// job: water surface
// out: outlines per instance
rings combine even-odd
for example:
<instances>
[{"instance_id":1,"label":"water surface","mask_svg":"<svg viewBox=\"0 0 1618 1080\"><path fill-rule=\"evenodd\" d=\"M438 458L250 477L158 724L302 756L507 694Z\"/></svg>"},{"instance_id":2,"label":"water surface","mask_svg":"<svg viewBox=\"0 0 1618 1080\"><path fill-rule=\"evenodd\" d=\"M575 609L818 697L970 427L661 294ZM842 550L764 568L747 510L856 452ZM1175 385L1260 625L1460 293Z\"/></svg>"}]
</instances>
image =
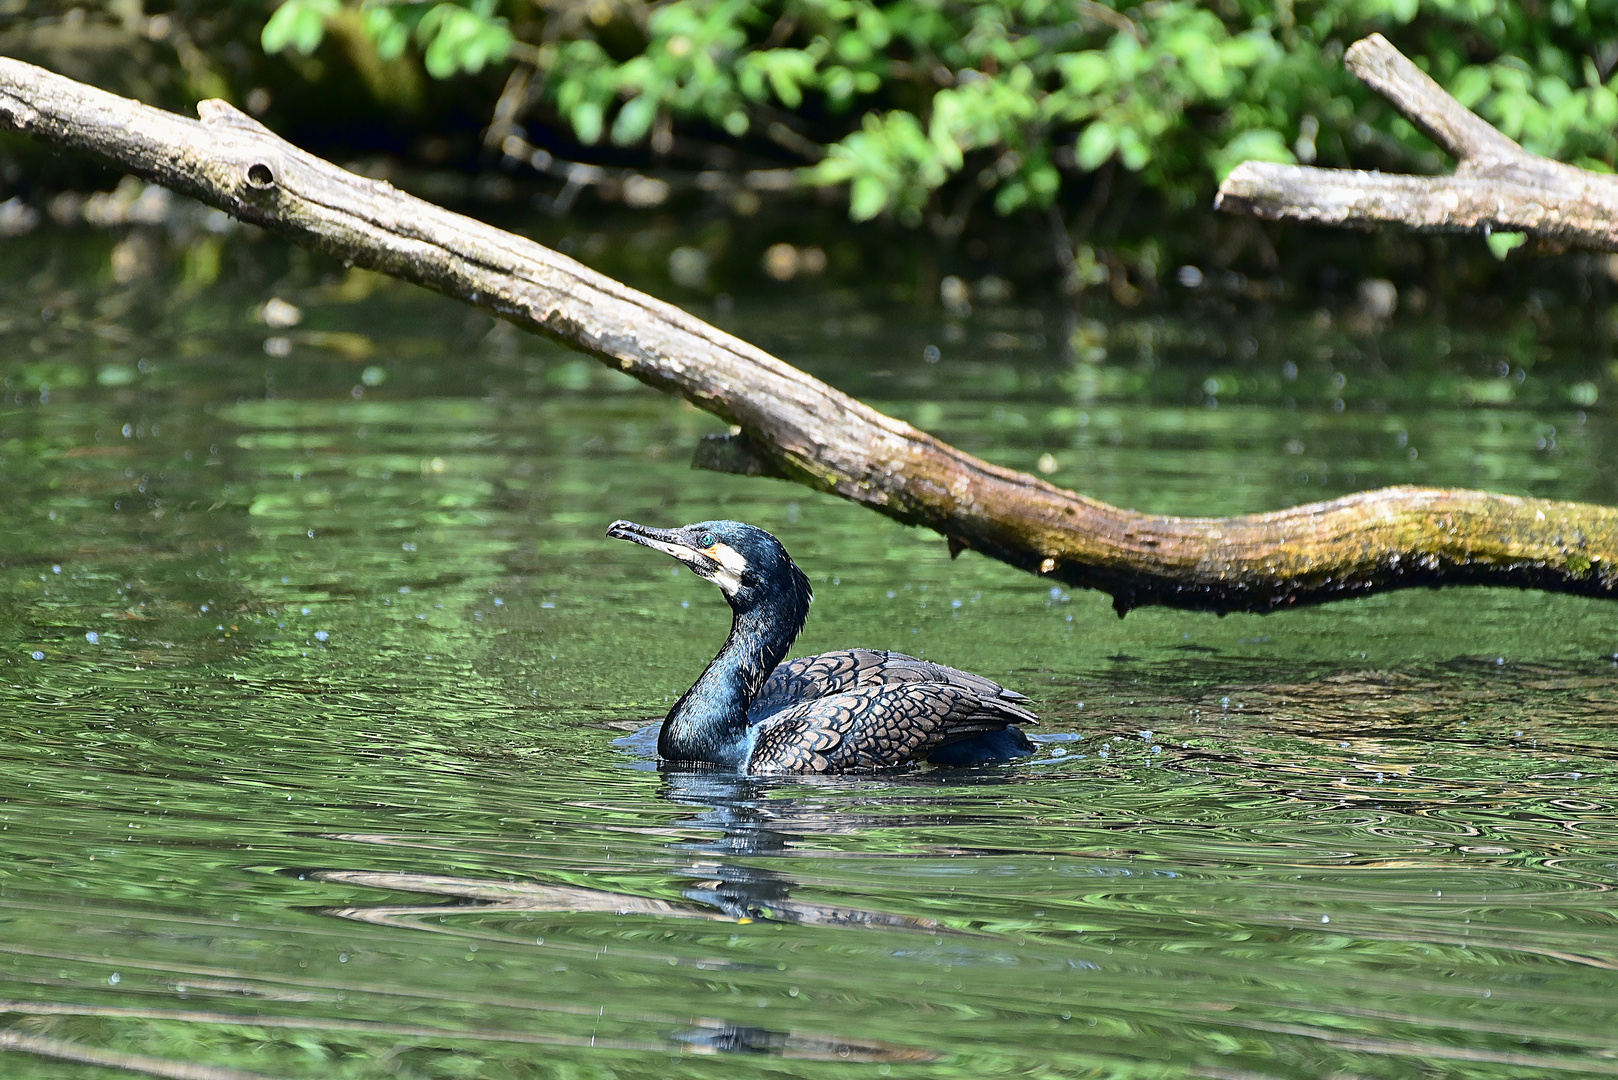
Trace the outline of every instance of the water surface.
<instances>
[{"instance_id":1,"label":"water surface","mask_svg":"<svg viewBox=\"0 0 1618 1080\"><path fill-rule=\"evenodd\" d=\"M1120 622L1105 595L1065 591L802 487L689 470L691 446L718 422L581 358L420 291L241 238L169 256L141 281L116 283L112 237L44 233L7 243L0 294L0 601L0 1043L5 1076L92 1078L193 1062L220 1077L707 1077L712 1076L1521 1077L1618 1074L1618 670L1612 605L1510 590L1412 591L1265 617L1139 610ZM1168 314L987 304L959 317L799 285L726 299L680 295L704 315L871 402L983 455L1129 507L1200 514L1264 510L1387 483L1426 482L1604 502L1618 499L1609 347L1599 314L1538 309L1474 320L1281 311L1197 294ZM1007 767L772 782L656 768L647 731L723 640L727 613L716 591L651 552L601 537L617 516L661 525L732 516L775 530L814 581L818 599L798 652L866 644L970 667L1030 694L1046 718L1037 757ZM265 328L254 314L272 296L302 308L297 327Z\"/></svg>"}]
</instances>

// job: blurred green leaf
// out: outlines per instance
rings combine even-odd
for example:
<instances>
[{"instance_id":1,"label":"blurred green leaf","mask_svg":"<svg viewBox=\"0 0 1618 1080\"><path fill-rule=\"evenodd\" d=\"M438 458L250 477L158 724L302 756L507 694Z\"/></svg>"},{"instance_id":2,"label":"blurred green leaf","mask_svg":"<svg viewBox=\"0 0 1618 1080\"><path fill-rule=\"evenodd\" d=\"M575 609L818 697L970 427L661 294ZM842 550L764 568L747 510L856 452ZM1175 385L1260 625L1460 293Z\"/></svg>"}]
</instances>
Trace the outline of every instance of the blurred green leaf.
<instances>
[{"instance_id":1,"label":"blurred green leaf","mask_svg":"<svg viewBox=\"0 0 1618 1080\"><path fill-rule=\"evenodd\" d=\"M657 101L645 94L631 100L620 109L612 127L611 138L615 144L624 145L636 143L645 137L657 115Z\"/></svg>"},{"instance_id":2,"label":"blurred green leaf","mask_svg":"<svg viewBox=\"0 0 1618 1080\"><path fill-rule=\"evenodd\" d=\"M1258 129L1244 132L1238 135L1218 153L1216 168L1221 179L1242 162L1252 160L1291 164L1297 161L1281 133L1270 129Z\"/></svg>"},{"instance_id":3,"label":"blurred green leaf","mask_svg":"<svg viewBox=\"0 0 1618 1080\"><path fill-rule=\"evenodd\" d=\"M1081 168L1093 170L1103 164L1113 156L1118 142L1117 131L1110 125L1100 120L1088 126L1078 140L1076 151L1077 161Z\"/></svg>"},{"instance_id":4,"label":"blurred green leaf","mask_svg":"<svg viewBox=\"0 0 1618 1080\"><path fill-rule=\"evenodd\" d=\"M1494 232L1486 235L1486 242L1490 251L1496 259L1501 261L1505 260L1510 252L1526 242L1526 234L1519 232Z\"/></svg>"},{"instance_id":5,"label":"blurred green leaf","mask_svg":"<svg viewBox=\"0 0 1618 1080\"><path fill-rule=\"evenodd\" d=\"M261 44L266 53L277 53L290 46L303 55L311 55L324 38L326 19L340 11L339 0L285 0L265 24L261 37Z\"/></svg>"}]
</instances>

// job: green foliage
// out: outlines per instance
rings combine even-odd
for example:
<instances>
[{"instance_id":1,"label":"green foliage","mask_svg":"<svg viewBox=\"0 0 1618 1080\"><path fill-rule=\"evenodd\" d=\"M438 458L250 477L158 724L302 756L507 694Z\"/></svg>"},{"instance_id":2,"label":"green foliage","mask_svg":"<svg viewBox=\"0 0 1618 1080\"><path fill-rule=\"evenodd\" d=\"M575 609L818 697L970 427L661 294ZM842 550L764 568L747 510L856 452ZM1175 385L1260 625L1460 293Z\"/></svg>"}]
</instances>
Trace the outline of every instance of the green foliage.
<instances>
[{"instance_id":1,"label":"green foliage","mask_svg":"<svg viewBox=\"0 0 1618 1080\"><path fill-rule=\"evenodd\" d=\"M1441 166L1417 131L1369 95L1340 65L1342 47L1373 30L1387 34L1467 104L1532 150L1609 171L1618 163L1618 0L1554 0L1541 16L1502 0L1107 0L666 0L600 0L582 16L520 0L360 0L367 31L387 59L415 44L429 73L441 78L503 62L519 46L511 25L519 24L540 72L540 102L584 144L638 145L664 122L778 157L783 146L798 154L805 183L846 184L855 220L891 213L913 224L944 199L958 209L986 196L1001 214L1050 205L1068 184L1107 165L1134 173L1173 208L1196 204L1235 164L1252 159L1421 169ZM312 52L341 0L286 0L264 27L265 49Z\"/></svg>"},{"instance_id":2,"label":"green foliage","mask_svg":"<svg viewBox=\"0 0 1618 1080\"><path fill-rule=\"evenodd\" d=\"M265 24L261 37L262 46L266 52L274 53L290 47L305 55L311 54L320 44L324 36L326 19L336 14L340 8L339 0L286 0Z\"/></svg>"},{"instance_id":3,"label":"green foliage","mask_svg":"<svg viewBox=\"0 0 1618 1080\"><path fill-rule=\"evenodd\" d=\"M1509 252L1522 245L1526 242L1526 234L1519 232L1496 232L1489 234L1486 238L1487 246L1495 258L1502 261L1508 256Z\"/></svg>"},{"instance_id":4,"label":"green foliage","mask_svg":"<svg viewBox=\"0 0 1618 1080\"><path fill-rule=\"evenodd\" d=\"M498 0L472 0L468 3L404 1L384 3L365 3L364 26L383 59L397 59L412 39L419 45L426 70L436 78L447 78L462 73L475 74L488 65L505 62L515 41L506 19L495 15ZM342 6L339 0L285 0L265 24L261 41L266 52L275 53L291 47L306 56L313 52L324 38L327 20L337 14Z\"/></svg>"}]
</instances>

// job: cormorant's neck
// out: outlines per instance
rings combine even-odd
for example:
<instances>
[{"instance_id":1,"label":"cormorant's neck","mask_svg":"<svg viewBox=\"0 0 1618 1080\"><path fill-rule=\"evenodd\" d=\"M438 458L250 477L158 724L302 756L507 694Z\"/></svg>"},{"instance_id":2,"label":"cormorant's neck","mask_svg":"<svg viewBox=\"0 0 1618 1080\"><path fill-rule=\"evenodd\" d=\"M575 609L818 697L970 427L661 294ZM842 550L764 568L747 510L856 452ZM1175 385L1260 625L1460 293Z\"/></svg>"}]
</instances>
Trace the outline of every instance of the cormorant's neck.
<instances>
[{"instance_id":1,"label":"cormorant's neck","mask_svg":"<svg viewBox=\"0 0 1618 1080\"><path fill-rule=\"evenodd\" d=\"M700 761L740 768L744 762L748 707L791 646L807 616L807 600L787 597L733 612L733 625L726 643L701 676L668 713L659 736L659 755L668 760Z\"/></svg>"}]
</instances>

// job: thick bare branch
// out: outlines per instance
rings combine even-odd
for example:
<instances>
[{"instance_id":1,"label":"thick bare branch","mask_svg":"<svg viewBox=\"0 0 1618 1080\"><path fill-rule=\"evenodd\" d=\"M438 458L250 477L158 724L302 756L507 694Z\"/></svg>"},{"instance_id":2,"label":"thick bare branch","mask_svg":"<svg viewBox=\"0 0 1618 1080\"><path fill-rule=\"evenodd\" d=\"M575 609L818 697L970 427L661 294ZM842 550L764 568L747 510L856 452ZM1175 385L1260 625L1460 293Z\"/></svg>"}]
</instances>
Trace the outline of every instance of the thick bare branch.
<instances>
[{"instance_id":1,"label":"thick bare branch","mask_svg":"<svg viewBox=\"0 0 1618 1080\"><path fill-rule=\"evenodd\" d=\"M1220 209L1263 217L1367 228L1396 225L1423 231L1523 232L1561 243L1618 252L1618 177L1587 171L1528 152L1458 102L1381 36L1374 34L1351 47L1344 58L1350 69L1458 160L1457 169L1450 177L1419 177L1248 162L1236 168L1222 184L1215 205Z\"/></svg>"},{"instance_id":2,"label":"thick bare branch","mask_svg":"<svg viewBox=\"0 0 1618 1080\"><path fill-rule=\"evenodd\" d=\"M1395 48L1381 34L1373 34L1350 47L1343 58L1346 66L1361 80L1388 99L1408 119L1460 162L1480 166L1509 162L1529 156L1520 146L1452 98L1440 85Z\"/></svg>"},{"instance_id":3,"label":"thick bare branch","mask_svg":"<svg viewBox=\"0 0 1618 1080\"><path fill-rule=\"evenodd\" d=\"M1429 177L1248 162L1233 170L1221 187L1217 208L1273 220L1294 220L1367 229L1394 226L1420 231L1526 232L1563 243L1618 252L1618 184L1610 191L1571 192L1550 190L1542 184L1517 178L1458 172L1451 177Z\"/></svg>"},{"instance_id":4,"label":"thick bare branch","mask_svg":"<svg viewBox=\"0 0 1618 1080\"><path fill-rule=\"evenodd\" d=\"M677 393L742 430L734 445L709 447L713 463L755 474L778 474L946 535L954 552L969 547L1040 575L1111 592L1119 612L1151 603L1210 610L1263 610L1412 585L1495 583L1603 596L1618 595L1618 509L1456 490L1392 488L1270 513L1228 518L1179 518L1126 511L985 462L855 400L771 355L531 241L439 208L299 151L223 102L204 102L199 122L149 108L15 61L0 58L0 125L108 158L122 167L320 251L433 288L584 351L654 387Z\"/></svg>"}]
</instances>

